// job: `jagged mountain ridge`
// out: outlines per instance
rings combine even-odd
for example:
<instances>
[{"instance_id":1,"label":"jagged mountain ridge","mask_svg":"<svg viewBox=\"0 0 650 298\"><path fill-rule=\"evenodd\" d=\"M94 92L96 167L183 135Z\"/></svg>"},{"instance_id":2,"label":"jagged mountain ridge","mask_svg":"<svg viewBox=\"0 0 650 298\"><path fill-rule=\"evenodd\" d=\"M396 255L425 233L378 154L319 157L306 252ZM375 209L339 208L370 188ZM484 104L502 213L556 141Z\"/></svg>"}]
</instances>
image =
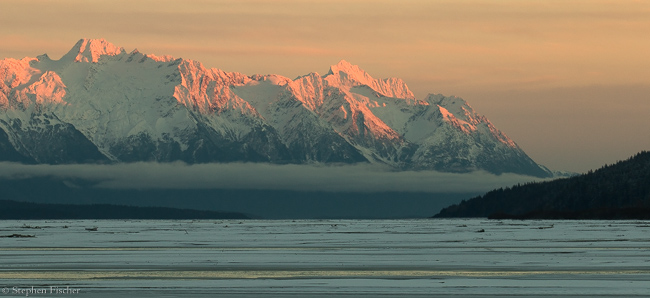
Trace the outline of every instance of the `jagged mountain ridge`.
<instances>
[{"instance_id":1,"label":"jagged mountain ridge","mask_svg":"<svg viewBox=\"0 0 650 298\"><path fill-rule=\"evenodd\" d=\"M400 78L374 79L359 67L344 61L332 66L326 74L311 73L293 80L279 75L248 75L207 68L197 61L145 54L135 50L130 53L102 39L82 39L59 60L52 60L45 54L34 58L0 60L0 159L33 163L126 162L142 161L202 163L239 161L281 163L383 163L400 170L434 170L452 172L484 170L498 174L508 172L546 177L552 174L528 157L515 143L460 98L432 94L419 101Z\"/></svg>"}]
</instances>

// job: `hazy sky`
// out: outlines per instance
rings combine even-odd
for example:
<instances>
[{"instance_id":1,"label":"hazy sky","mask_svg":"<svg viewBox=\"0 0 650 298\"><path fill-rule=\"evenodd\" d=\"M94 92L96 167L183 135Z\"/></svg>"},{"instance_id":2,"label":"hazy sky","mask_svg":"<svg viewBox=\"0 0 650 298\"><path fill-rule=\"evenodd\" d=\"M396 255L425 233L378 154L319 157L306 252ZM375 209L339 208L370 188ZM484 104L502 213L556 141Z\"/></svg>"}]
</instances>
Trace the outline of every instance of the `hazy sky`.
<instances>
[{"instance_id":1,"label":"hazy sky","mask_svg":"<svg viewBox=\"0 0 650 298\"><path fill-rule=\"evenodd\" d=\"M19 58L47 53L56 60L82 38L103 38L130 51L137 47L143 53L165 54L202 61L206 66L250 74L277 73L291 78L311 72L326 73L330 65L344 59L363 68L376 78L402 77L419 99L431 92L460 96L514 140L536 161L554 170L585 171L626 158L639 151L650 149L650 1L554 0L484 0L320 1L176 1L70 0L48 1L2 0L0 4L0 57Z\"/></svg>"}]
</instances>

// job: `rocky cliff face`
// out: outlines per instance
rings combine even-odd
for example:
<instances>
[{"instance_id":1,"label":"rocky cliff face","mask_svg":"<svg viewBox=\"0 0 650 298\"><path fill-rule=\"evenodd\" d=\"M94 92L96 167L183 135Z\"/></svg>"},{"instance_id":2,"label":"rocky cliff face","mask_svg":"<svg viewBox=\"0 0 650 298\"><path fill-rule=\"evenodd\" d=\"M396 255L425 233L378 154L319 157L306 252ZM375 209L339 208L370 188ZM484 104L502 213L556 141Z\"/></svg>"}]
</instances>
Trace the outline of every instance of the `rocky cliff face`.
<instances>
[{"instance_id":1,"label":"rocky cliff face","mask_svg":"<svg viewBox=\"0 0 650 298\"><path fill-rule=\"evenodd\" d=\"M544 177L552 175L547 169L531 160L516 144L460 98L432 95L418 101L403 81L395 78L375 79L357 66L344 61L332 66L326 75L312 73L292 80L279 75L247 75L206 68L199 62L144 54L135 50L130 53L103 40L83 39L59 60L52 60L47 55L19 60L7 59L0 61L0 160L43 163L125 162L144 161L201 163L238 161L281 163L383 163L399 170L434 170L452 172L484 170L494 173L509 172Z\"/></svg>"}]
</instances>

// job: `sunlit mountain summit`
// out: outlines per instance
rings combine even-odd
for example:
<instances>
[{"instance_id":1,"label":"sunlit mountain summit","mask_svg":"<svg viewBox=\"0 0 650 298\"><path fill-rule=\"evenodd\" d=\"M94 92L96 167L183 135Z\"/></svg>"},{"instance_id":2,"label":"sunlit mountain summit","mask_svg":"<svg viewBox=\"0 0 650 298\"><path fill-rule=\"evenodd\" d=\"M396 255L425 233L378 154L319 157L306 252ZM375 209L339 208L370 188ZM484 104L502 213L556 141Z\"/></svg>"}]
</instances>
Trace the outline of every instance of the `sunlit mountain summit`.
<instances>
[{"instance_id":1,"label":"sunlit mountain summit","mask_svg":"<svg viewBox=\"0 0 650 298\"><path fill-rule=\"evenodd\" d=\"M548 178L553 173L532 160L518 145L460 98L433 94L418 100L400 78L375 79L359 67L342 60L323 75L312 73L293 79L278 75L247 75L203 66L199 61L140 53L137 49L129 52L102 39L82 39L57 61L46 55L18 60L8 58L0 61L0 160L51 164L74 163L161 162L182 161L188 163L235 162L258 162L282 164L343 164L364 163L383 164L395 170L431 170L461 173L482 170L497 174L514 173Z\"/></svg>"}]
</instances>

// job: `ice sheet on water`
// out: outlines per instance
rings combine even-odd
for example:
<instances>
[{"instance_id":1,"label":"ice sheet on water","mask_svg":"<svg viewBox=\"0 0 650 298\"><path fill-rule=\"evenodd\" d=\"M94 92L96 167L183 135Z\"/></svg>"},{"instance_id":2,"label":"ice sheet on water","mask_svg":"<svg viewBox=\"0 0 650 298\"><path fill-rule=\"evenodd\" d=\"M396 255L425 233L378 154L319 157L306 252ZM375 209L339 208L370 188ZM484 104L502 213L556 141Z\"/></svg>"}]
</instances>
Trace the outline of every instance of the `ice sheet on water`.
<instances>
[{"instance_id":1,"label":"ice sheet on water","mask_svg":"<svg viewBox=\"0 0 650 298\"><path fill-rule=\"evenodd\" d=\"M650 224L640 221L498 221L478 219L454 219L448 220L279 220L136 221L132 220L32 221L0 221L0 235L33 234L34 238L0 238L0 254L4 263L0 278L3 283L40 284L59 283L64 279L96 294L109 293L130 289L140 294L147 294L152 288L159 289L158 294L188 291L192 293L229 293L238 295L302 293L312 295L334 293L423 295L429 293L447 294L470 293L496 295L508 294L525 295L582 294L631 295L649 292L650 286L641 281L650 279ZM97 227L97 231L88 231L88 227Z\"/></svg>"}]
</instances>

